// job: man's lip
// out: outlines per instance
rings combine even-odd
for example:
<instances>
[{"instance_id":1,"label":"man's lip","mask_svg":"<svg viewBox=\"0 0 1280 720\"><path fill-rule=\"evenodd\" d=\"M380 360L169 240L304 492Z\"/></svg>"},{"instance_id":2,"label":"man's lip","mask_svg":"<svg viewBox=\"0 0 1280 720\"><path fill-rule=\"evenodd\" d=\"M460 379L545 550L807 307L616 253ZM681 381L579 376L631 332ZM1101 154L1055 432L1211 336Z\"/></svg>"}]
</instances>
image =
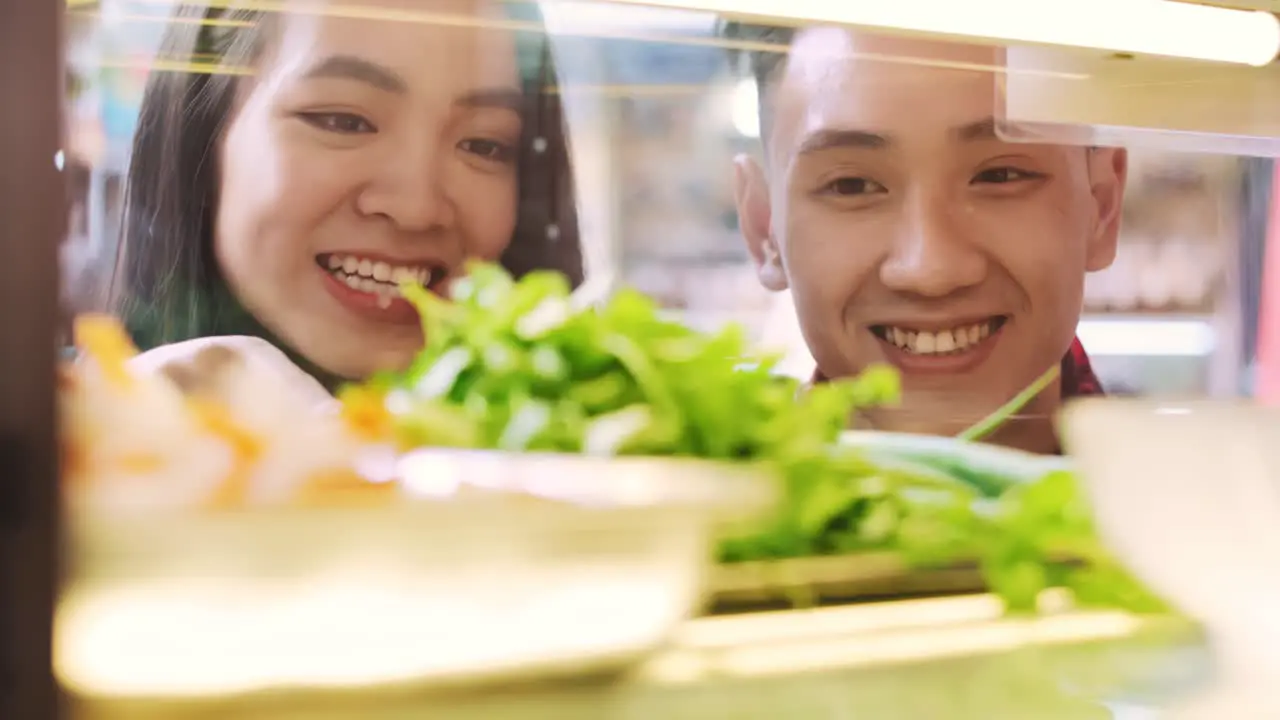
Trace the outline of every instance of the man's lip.
<instances>
[{"instance_id":1,"label":"man's lip","mask_svg":"<svg viewBox=\"0 0 1280 720\"><path fill-rule=\"evenodd\" d=\"M924 318L884 320L868 323L867 328L896 328L918 332L938 332L996 321L1007 321L1010 315L1002 313L993 313L982 315L973 315L943 319L939 318Z\"/></svg>"},{"instance_id":2,"label":"man's lip","mask_svg":"<svg viewBox=\"0 0 1280 720\"><path fill-rule=\"evenodd\" d=\"M977 345L959 353L937 354L918 354L907 351L873 333L886 359L906 375L933 375L964 374L975 370L988 359L1002 338L1005 327L1003 322L989 337L985 338Z\"/></svg>"}]
</instances>

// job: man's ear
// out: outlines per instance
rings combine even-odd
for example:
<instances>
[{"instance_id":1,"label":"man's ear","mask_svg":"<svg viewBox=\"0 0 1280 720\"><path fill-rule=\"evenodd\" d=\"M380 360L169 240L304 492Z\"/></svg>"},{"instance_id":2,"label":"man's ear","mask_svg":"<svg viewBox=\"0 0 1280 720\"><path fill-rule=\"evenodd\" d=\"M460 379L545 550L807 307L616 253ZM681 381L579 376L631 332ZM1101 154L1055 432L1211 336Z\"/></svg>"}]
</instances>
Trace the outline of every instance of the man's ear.
<instances>
[{"instance_id":1,"label":"man's ear","mask_svg":"<svg viewBox=\"0 0 1280 720\"><path fill-rule=\"evenodd\" d=\"M734 159L734 192L740 230L757 270L757 277L764 287L773 291L787 290L788 285L782 262L780 249L772 232L772 216L770 194L765 174L758 161L746 154L741 154Z\"/></svg>"},{"instance_id":2,"label":"man's ear","mask_svg":"<svg viewBox=\"0 0 1280 720\"><path fill-rule=\"evenodd\" d=\"M1128 169L1127 150L1114 148L1096 148L1088 151L1089 176L1096 213L1094 228L1087 250L1086 261L1086 271L1093 272L1103 270L1110 266L1115 259Z\"/></svg>"}]
</instances>

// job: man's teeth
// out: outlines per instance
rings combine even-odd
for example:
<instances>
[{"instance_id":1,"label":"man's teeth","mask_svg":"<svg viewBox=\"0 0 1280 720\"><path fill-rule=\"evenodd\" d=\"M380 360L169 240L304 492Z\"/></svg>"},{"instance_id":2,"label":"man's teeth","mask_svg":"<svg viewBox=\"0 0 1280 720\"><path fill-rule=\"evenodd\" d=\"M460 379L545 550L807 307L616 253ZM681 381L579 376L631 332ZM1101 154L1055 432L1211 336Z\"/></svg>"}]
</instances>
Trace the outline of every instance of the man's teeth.
<instances>
[{"instance_id":1,"label":"man's teeth","mask_svg":"<svg viewBox=\"0 0 1280 720\"><path fill-rule=\"evenodd\" d=\"M922 331L890 326L883 327L882 338L902 349L915 354L936 355L962 352L976 345L989 336L997 326L997 319L936 332Z\"/></svg>"},{"instance_id":2,"label":"man's teeth","mask_svg":"<svg viewBox=\"0 0 1280 720\"><path fill-rule=\"evenodd\" d=\"M433 280L433 272L429 268L410 266L397 266L381 261L373 261L352 256L333 254L327 257L328 270L337 278L354 290L379 295L379 304L385 307L389 305L391 300L401 296L399 285L407 281L426 286Z\"/></svg>"}]
</instances>

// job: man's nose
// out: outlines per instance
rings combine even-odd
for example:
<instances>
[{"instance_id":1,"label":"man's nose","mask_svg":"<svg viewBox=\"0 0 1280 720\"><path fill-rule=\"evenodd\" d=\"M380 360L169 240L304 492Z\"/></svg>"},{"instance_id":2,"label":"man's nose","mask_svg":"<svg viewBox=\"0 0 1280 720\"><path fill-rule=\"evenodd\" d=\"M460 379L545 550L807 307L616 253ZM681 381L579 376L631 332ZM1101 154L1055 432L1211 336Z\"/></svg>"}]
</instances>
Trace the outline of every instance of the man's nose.
<instances>
[{"instance_id":1,"label":"man's nose","mask_svg":"<svg viewBox=\"0 0 1280 720\"><path fill-rule=\"evenodd\" d=\"M880 269L880 279L890 290L930 297L942 297L981 283L988 273L988 259L980 246L976 244L961 219L956 217L956 211L945 203L923 201L905 209L910 221L904 223Z\"/></svg>"},{"instance_id":2,"label":"man's nose","mask_svg":"<svg viewBox=\"0 0 1280 720\"><path fill-rule=\"evenodd\" d=\"M426 232L452 226L454 210L446 189L446 172L447 154L427 143L416 146L401 145L384 159L375 170L374 177L357 199L358 210L364 215L384 217L401 230L407 232Z\"/></svg>"}]
</instances>

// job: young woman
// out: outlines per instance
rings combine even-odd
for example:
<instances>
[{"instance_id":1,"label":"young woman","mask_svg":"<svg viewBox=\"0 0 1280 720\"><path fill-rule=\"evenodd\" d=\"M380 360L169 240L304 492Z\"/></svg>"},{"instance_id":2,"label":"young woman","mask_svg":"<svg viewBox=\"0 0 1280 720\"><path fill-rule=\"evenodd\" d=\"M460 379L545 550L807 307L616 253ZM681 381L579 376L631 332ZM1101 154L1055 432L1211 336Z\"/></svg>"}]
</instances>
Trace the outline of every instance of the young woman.
<instances>
[{"instance_id":1,"label":"young woman","mask_svg":"<svg viewBox=\"0 0 1280 720\"><path fill-rule=\"evenodd\" d=\"M423 341L415 313L398 295L397 284L407 279L443 292L469 259L499 260L516 275L538 267L558 270L580 283L582 271L564 125L547 43L533 3L500 3L487 0L367 1L332 6L300 0L276 12L182 4L169 27L158 63L191 63L191 72L153 72L141 107L125 201L123 239L113 284L114 307L142 349L210 336L247 336L266 339L326 387L407 363Z\"/></svg>"}]
</instances>

